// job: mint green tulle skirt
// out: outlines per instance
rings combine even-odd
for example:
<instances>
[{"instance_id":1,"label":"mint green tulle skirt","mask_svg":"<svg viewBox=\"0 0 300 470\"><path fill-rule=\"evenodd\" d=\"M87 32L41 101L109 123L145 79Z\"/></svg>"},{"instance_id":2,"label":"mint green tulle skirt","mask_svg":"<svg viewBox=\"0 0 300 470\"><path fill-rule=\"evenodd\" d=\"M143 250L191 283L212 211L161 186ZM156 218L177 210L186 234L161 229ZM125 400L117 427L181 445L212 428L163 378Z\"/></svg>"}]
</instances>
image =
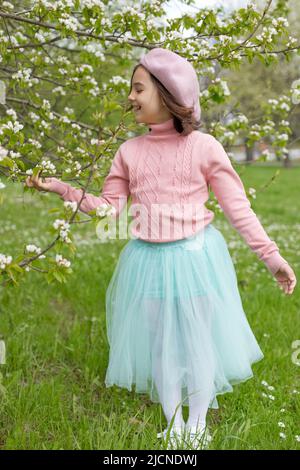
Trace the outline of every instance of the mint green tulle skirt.
<instances>
[{"instance_id":1,"label":"mint green tulle skirt","mask_svg":"<svg viewBox=\"0 0 300 470\"><path fill-rule=\"evenodd\" d=\"M210 408L218 408L217 395L233 391L233 385L254 377L251 365L264 357L247 320L240 297L235 270L226 242L221 232L210 223L196 234L184 239L170 242L149 242L133 238L123 247L106 292L106 317L107 335L110 349L105 381L107 387L114 385L148 395L153 402L159 403L166 402L174 387L181 388L181 405L188 406L188 395L205 389L210 395Z\"/></svg>"}]
</instances>

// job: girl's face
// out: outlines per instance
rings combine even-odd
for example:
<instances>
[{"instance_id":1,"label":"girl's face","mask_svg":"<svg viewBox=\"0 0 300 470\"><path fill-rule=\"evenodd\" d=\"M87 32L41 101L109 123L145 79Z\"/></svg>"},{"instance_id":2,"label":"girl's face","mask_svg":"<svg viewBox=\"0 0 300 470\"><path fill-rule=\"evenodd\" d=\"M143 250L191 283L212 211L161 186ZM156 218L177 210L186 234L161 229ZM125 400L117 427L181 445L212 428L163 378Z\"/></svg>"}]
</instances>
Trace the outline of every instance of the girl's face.
<instances>
[{"instance_id":1,"label":"girl's face","mask_svg":"<svg viewBox=\"0 0 300 470\"><path fill-rule=\"evenodd\" d=\"M157 88L152 81L149 72L143 68L145 67L139 66L134 73L132 80L132 88L130 94L128 95L128 99L133 106L133 110L136 120L140 123L150 124L161 123L169 119L171 119L172 115L163 104Z\"/></svg>"}]
</instances>

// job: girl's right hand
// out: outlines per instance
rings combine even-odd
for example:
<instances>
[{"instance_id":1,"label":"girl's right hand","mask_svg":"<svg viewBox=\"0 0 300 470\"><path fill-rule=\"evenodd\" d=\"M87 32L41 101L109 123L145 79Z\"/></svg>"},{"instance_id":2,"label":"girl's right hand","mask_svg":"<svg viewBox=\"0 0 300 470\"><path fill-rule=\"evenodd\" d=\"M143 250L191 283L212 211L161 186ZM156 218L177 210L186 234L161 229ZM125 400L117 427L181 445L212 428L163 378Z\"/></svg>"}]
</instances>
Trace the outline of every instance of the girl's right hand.
<instances>
[{"instance_id":1,"label":"girl's right hand","mask_svg":"<svg viewBox=\"0 0 300 470\"><path fill-rule=\"evenodd\" d=\"M39 170L38 174L35 176L28 176L25 181L25 184L29 187L33 187L40 191L49 191L50 185L52 178L45 178L41 179L40 174L42 170Z\"/></svg>"}]
</instances>

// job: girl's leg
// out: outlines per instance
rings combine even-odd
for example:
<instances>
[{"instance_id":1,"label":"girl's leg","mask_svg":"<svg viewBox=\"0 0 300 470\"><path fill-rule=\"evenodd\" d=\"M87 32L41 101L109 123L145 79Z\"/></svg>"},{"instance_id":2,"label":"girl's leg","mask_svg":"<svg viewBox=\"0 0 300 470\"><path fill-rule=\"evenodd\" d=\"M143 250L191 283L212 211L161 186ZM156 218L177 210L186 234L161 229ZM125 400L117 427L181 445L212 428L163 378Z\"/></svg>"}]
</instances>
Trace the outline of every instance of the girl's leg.
<instances>
[{"instance_id":1,"label":"girl's leg","mask_svg":"<svg viewBox=\"0 0 300 470\"><path fill-rule=\"evenodd\" d=\"M153 378L165 416L169 425L175 413L173 426L183 426L184 422L182 414L182 405L178 406L181 401L181 384L177 383L171 386L167 382L162 370L162 353L163 349L162 345L163 339L163 327L161 323L162 316L164 313L164 306L161 299L152 298L147 300L145 307L145 311L149 330L149 336L152 347L152 372ZM172 374L172 368L170 363L169 368L169 373ZM178 409L176 410L177 405Z\"/></svg>"},{"instance_id":2,"label":"girl's leg","mask_svg":"<svg viewBox=\"0 0 300 470\"><path fill-rule=\"evenodd\" d=\"M161 367L161 361L157 357L153 366L154 379L160 399L161 404L166 418L169 426L172 419L175 413L173 425L175 427L180 427L184 425L184 422L182 412L182 405L178 406L181 401L181 387L180 383L175 385L171 388L167 390L164 388Z\"/></svg>"},{"instance_id":3,"label":"girl's leg","mask_svg":"<svg viewBox=\"0 0 300 470\"><path fill-rule=\"evenodd\" d=\"M199 426L204 428L206 424L206 418L207 412L209 407L211 394L209 389L204 389L196 393L193 388L189 387L189 415L187 423L189 427Z\"/></svg>"}]
</instances>

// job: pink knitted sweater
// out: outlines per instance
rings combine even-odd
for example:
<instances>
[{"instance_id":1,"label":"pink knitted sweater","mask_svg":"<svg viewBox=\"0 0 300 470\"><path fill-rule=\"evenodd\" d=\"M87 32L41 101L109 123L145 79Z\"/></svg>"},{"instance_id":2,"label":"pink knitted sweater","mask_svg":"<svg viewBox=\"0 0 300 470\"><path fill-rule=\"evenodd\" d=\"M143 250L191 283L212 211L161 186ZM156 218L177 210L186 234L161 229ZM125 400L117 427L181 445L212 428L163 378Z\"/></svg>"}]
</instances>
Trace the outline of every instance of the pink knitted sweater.
<instances>
[{"instance_id":1,"label":"pink knitted sweater","mask_svg":"<svg viewBox=\"0 0 300 470\"><path fill-rule=\"evenodd\" d=\"M199 224L205 226L213 220L215 214L204 206L209 197L208 184L214 193L225 215L233 226L240 234L253 252L264 262L271 273L275 274L282 264L287 262L279 253L278 245L269 238L253 210L247 197L241 179L234 169L221 143L214 136L198 131L193 131L187 136L182 136L176 130L171 119L159 124L151 124L148 133L129 139L121 144L114 157L110 171L104 182L101 197L86 193L79 208L83 212L88 212L103 203L110 204L116 208L116 218L120 215L130 195L133 203L149 209L145 217L153 225L149 232L138 231L137 226L131 230L134 237L153 242L162 242L175 240L190 236L199 230ZM162 218L156 228L154 238L152 230L155 221L151 210L157 203L169 213L168 204L174 204L181 209L171 214L173 234L167 238L162 236L160 229L163 218L164 209L161 209ZM80 202L82 191L56 178L50 178L50 191L58 193L63 200ZM201 211L192 212L182 210L185 204L190 204ZM183 226L184 224L184 235L179 235Z\"/></svg>"}]
</instances>

